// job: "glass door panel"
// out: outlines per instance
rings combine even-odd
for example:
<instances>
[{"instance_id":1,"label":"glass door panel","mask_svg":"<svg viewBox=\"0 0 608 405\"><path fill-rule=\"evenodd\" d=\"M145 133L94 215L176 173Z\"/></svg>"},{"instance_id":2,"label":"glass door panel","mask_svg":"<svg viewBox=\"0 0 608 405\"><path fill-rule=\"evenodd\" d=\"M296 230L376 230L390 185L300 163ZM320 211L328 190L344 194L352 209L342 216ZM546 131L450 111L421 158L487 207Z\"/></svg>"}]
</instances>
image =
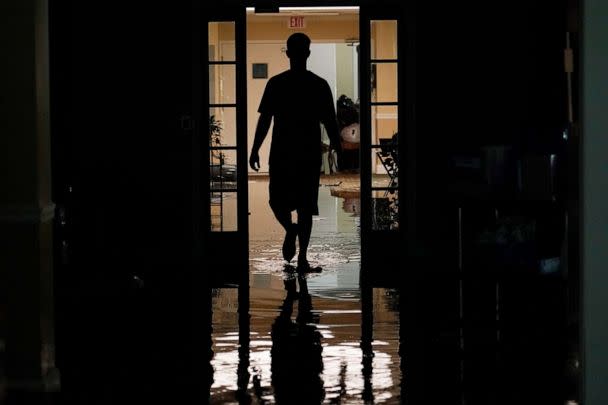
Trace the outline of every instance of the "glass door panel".
<instances>
[{"instance_id":1,"label":"glass door panel","mask_svg":"<svg viewBox=\"0 0 608 405\"><path fill-rule=\"evenodd\" d=\"M214 146L237 146L236 116L236 107L217 106L209 108L209 119L210 131L215 126L219 127L215 130L218 132L212 134L211 144Z\"/></svg>"},{"instance_id":2,"label":"glass door panel","mask_svg":"<svg viewBox=\"0 0 608 405\"><path fill-rule=\"evenodd\" d=\"M398 102L398 62L381 61L377 60L371 63L371 98L372 102Z\"/></svg>"},{"instance_id":3,"label":"glass door panel","mask_svg":"<svg viewBox=\"0 0 608 405\"><path fill-rule=\"evenodd\" d=\"M399 176L399 151L398 147L399 133L398 108L399 104L398 83L399 61L397 50L397 20L371 20L369 25L370 35L370 58L367 66L370 76L369 126L371 138L370 147L371 164L369 165L372 179L369 193L371 213L371 231L399 231L399 200L398 196Z\"/></svg>"},{"instance_id":4,"label":"glass door panel","mask_svg":"<svg viewBox=\"0 0 608 405\"><path fill-rule=\"evenodd\" d=\"M209 61L214 62L222 61L233 62L236 60L235 44L236 32L236 26L235 21L219 21L217 22L210 22L208 26L209 50Z\"/></svg>"},{"instance_id":5,"label":"glass door panel","mask_svg":"<svg viewBox=\"0 0 608 405\"><path fill-rule=\"evenodd\" d=\"M362 278L369 277L371 282L394 272L395 267L399 266L401 254L405 250L403 244L403 228L400 220L404 213L400 210L401 168L404 159L400 159L400 134L404 123L398 118L402 115L401 74L404 66L401 62L399 45L400 15L397 8L386 10L371 6L361 8L360 26L361 48L360 72L361 106L361 203Z\"/></svg>"},{"instance_id":6,"label":"glass door panel","mask_svg":"<svg viewBox=\"0 0 608 405\"><path fill-rule=\"evenodd\" d=\"M398 59L398 49L397 30L398 24L397 20L370 20L370 54L371 60L394 60Z\"/></svg>"},{"instance_id":7,"label":"glass door panel","mask_svg":"<svg viewBox=\"0 0 608 405\"><path fill-rule=\"evenodd\" d=\"M236 101L236 62L216 62L210 61L209 72L209 101L211 105L234 105Z\"/></svg>"},{"instance_id":8,"label":"glass door panel","mask_svg":"<svg viewBox=\"0 0 608 405\"><path fill-rule=\"evenodd\" d=\"M238 69L235 51L235 22L231 21L208 22L208 66L209 92L208 96L209 110L209 172L210 194L209 198L210 210L210 232L231 232L238 231L238 209L239 197L238 180L237 113L237 73Z\"/></svg>"},{"instance_id":9,"label":"glass door panel","mask_svg":"<svg viewBox=\"0 0 608 405\"><path fill-rule=\"evenodd\" d=\"M206 151L203 151L206 175L208 225L206 230L209 256L206 261L211 273L212 283L217 286L236 285L247 285L248 275L247 155L246 88L246 68L244 60L245 48L245 10L240 8L219 7L208 14L206 40L206 72L203 72L203 79L208 85L202 97L206 100L202 113L207 112L209 128Z\"/></svg>"}]
</instances>

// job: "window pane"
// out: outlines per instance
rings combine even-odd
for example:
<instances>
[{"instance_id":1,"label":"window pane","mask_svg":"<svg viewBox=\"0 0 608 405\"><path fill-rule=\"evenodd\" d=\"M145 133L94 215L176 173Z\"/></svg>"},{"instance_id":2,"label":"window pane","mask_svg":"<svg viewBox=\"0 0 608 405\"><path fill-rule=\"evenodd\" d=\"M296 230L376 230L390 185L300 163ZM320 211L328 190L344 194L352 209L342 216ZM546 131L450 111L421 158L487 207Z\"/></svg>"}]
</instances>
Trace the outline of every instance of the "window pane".
<instances>
[{"instance_id":1,"label":"window pane","mask_svg":"<svg viewBox=\"0 0 608 405\"><path fill-rule=\"evenodd\" d=\"M236 65L209 65L209 104L236 104Z\"/></svg>"},{"instance_id":2,"label":"window pane","mask_svg":"<svg viewBox=\"0 0 608 405\"><path fill-rule=\"evenodd\" d=\"M397 20L375 20L371 22L371 59L398 59L397 46Z\"/></svg>"},{"instance_id":3,"label":"window pane","mask_svg":"<svg viewBox=\"0 0 608 405\"><path fill-rule=\"evenodd\" d=\"M374 162L372 169L372 203L372 213L374 217L375 229L384 229L379 224L387 218L391 220L390 229L396 228L396 225L391 223L396 221L396 215L398 202L397 191L399 180L399 164L397 146L396 142L391 142L391 139L385 139L389 142L383 142L381 147L372 148L372 162ZM389 216L390 213L394 218Z\"/></svg>"},{"instance_id":4,"label":"window pane","mask_svg":"<svg viewBox=\"0 0 608 405\"><path fill-rule=\"evenodd\" d=\"M371 83L371 98L372 102L394 102L398 101L398 63L371 63L371 73L370 77Z\"/></svg>"},{"instance_id":5,"label":"window pane","mask_svg":"<svg viewBox=\"0 0 608 405\"><path fill-rule=\"evenodd\" d=\"M210 146L236 146L236 107L211 107L209 113L209 126Z\"/></svg>"},{"instance_id":6,"label":"window pane","mask_svg":"<svg viewBox=\"0 0 608 405\"><path fill-rule=\"evenodd\" d=\"M229 192L212 192L210 196L211 226L211 231L220 232L237 231L237 193Z\"/></svg>"},{"instance_id":7,"label":"window pane","mask_svg":"<svg viewBox=\"0 0 608 405\"><path fill-rule=\"evenodd\" d=\"M372 106L371 110L372 114L371 118L372 128L372 145L378 145L372 149L372 163L371 167L372 175L378 174L386 176L390 175L396 178L399 169L398 165L399 161L397 143L397 133L399 130L399 124L397 116L397 106Z\"/></svg>"},{"instance_id":8,"label":"window pane","mask_svg":"<svg viewBox=\"0 0 608 405\"><path fill-rule=\"evenodd\" d=\"M237 185L237 159L236 161L237 151L234 149L210 149L210 186L211 190L217 190L236 189Z\"/></svg>"},{"instance_id":9,"label":"window pane","mask_svg":"<svg viewBox=\"0 0 608 405\"><path fill-rule=\"evenodd\" d=\"M399 220L398 216L399 210L399 206L398 191L382 190L380 191L372 191L371 205L372 209L372 230L388 230L395 231L399 229Z\"/></svg>"},{"instance_id":10,"label":"window pane","mask_svg":"<svg viewBox=\"0 0 608 405\"><path fill-rule=\"evenodd\" d=\"M387 143L399 131L398 120L398 106L371 106L371 132L372 136L371 143L373 145L378 145Z\"/></svg>"},{"instance_id":11,"label":"window pane","mask_svg":"<svg viewBox=\"0 0 608 405\"><path fill-rule=\"evenodd\" d=\"M396 176L390 174L399 174L395 172L398 170L393 163L391 157L380 159L377 154L380 152L376 151L376 156L375 156L377 164L376 173L372 175L372 187L377 188L377 187L388 188L395 186L398 180Z\"/></svg>"},{"instance_id":12,"label":"window pane","mask_svg":"<svg viewBox=\"0 0 608 405\"><path fill-rule=\"evenodd\" d=\"M209 61L235 61L235 22L211 22L208 24L209 44Z\"/></svg>"}]
</instances>

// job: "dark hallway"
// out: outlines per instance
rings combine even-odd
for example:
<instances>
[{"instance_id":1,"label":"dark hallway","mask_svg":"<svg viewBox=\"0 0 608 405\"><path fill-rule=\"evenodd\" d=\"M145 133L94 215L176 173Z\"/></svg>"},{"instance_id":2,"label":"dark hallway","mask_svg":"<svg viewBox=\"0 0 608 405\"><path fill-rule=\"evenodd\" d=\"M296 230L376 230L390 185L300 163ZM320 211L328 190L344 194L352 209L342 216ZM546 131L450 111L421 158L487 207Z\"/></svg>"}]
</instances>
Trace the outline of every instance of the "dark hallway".
<instances>
[{"instance_id":1,"label":"dark hallway","mask_svg":"<svg viewBox=\"0 0 608 405\"><path fill-rule=\"evenodd\" d=\"M62 391L43 395L11 393L8 403L81 404L140 403L155 400L190 403L347 403L510 404L514 402L536 404L575 404L578 392L575 351L576 337L559 315L565 313L562 280L556 273L527 273L493 263L494 269L479 264L464 272L447 272L428 263L419 263L414 287L405 285L405 280L360 279L357 230L359 221L356 200L331 196L330 187L321 186L319 216L311 243L311 258L327 265L323 273L299 277L293 267L287 269L277 255L280 244L267 227L251 244L250 289L195 287L200 308L192 326L192 314L183 310L193 305L183 296L184 284L167 284L157 292L132 275L100 283L79 286L80 295L62 295L64 305L57 312L57 364L62 372ZM478 224L497 223L492 211L489 218L480 216ZM257 188L263 190L266 182L258 180ZM526 246L516 243L510 248L522 249Z\"/></svg>"},{"instance_id":2,"label":"dark hallway","mask_svg":"<svg viewBox=\"0 0 608 405\"><path fill-rule=\"evenodd\" d=\"M279 259L281 238L270 225L249 226L248 255L230 245L217 250L210 240L207 121L206 21L240 20L244 2L123 5L119 7L41 0L9 1L0 31L6 39L23 34L8 50L16 62L1 67L5 92L14 100L0 129L4 144L0 151L5 190L1 202L0 404L84 405L159 402L172 403L270 403L545 404L599 404L602 377L604 280L599 262L582 257L592 247L601 259L603 242L584 233L591 217L603 235L602 203L583 217L582 193L601 200L603 160L599 157L584 168L599 184L582 186L583 152L604 150L584 143L579 59L582 41L578 1L519 0L493 8L487 5L449 5L440 13L421 2L362 1L363 17L399 20L399 58L368 59L369 66L400 62L398 91L408 95L376 115L400 119L402 178L398 184L400 225L387 240L360 231L372 206L355 197L332 193L331 178L319 188L321 213L314 221L310 261L323 265L325 271L301 277ZM46 80L28 64L48 69L47 91L31 84ZM39 34L48 40L48 65L40 57ZM23 96L41 91L49 97L48 115L37 98ZM246 222L253 203L240 208ZM380 253L367 263L364 249ZM15 27L37 27L33 36ZM42 22L48 16L48 39ZM210 257L231 259L226 265Z\"/></svg>"}]
</instances>

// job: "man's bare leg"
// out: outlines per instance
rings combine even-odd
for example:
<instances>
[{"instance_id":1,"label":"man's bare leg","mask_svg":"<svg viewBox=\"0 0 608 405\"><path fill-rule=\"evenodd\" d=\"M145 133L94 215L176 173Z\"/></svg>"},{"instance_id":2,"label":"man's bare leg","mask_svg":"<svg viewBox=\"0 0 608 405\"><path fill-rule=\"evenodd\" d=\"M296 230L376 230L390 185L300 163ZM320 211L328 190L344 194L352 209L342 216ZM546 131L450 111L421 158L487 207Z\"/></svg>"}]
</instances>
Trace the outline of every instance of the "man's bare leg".
<instances>
[{"instance_id":1,"label":"man's bare leg","mask_svg":"<svg viewBox=\"0 0 608 405\"><path fill-rule=\"evenodd\" d=\"M310 267L307 257L307 252L311 234L312 228L312 214L298 210L298 238L299 242L298 265L298 269L302 271L309 271L313 270ZM322 269L318 267L313 271L319 271Z\"/></svg>"},{"instance_id":2,"label":"man's bare leg","mask_svg":"<svg viewBox=\"0 0 608 405\"><path fill-rule=\"evenodd\" d=\"M291 217L291 212L287 210L281 210L273 208L273 212L278 221L283 227L285 229L286 233L283 244L282 249L283 258L287 261L291 261L295 255L296 249L296 238L298 234L297 231L298 226L292 222Z\"/></svg>"}]
</instances>

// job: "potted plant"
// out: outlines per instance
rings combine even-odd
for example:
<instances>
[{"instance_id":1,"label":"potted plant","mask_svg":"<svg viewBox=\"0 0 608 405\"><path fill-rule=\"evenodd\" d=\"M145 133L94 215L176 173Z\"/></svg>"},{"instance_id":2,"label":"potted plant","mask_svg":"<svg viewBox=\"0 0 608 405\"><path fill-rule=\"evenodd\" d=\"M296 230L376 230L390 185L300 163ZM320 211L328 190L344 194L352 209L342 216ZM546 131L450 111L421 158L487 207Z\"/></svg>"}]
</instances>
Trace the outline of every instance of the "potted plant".
<instances>
[{"instance_id":1,"label":"potted plant","mask_svg":"<svg viewBox=\"0 0 608 405\"><path fill-rule=\"evenodd\" d=\"M236 166L233 164L229 164L229 159L226 155L223 150L216 148L224 145L222 143L222 122L216 119L214 115L209 116L209 136L210 158L210 173L212 181L219 182L236 182Z\"/></svg>"},{"instance_id":2,"label":"potted plant","mask_svg":"<svg viewBox=\"0 0 608 405\"><path fill-rule=\"evenodd\" d=\"M209 117L209 146L212 147L217 146L221 146L221 140L222 122L216 119L214 114ZM212 150L212 158L219 160L219 164L223 165L224 163L225 157L224 153L218 150ZM211 162L212 164L215 162Z\"/></svg>"}]
</instances>

